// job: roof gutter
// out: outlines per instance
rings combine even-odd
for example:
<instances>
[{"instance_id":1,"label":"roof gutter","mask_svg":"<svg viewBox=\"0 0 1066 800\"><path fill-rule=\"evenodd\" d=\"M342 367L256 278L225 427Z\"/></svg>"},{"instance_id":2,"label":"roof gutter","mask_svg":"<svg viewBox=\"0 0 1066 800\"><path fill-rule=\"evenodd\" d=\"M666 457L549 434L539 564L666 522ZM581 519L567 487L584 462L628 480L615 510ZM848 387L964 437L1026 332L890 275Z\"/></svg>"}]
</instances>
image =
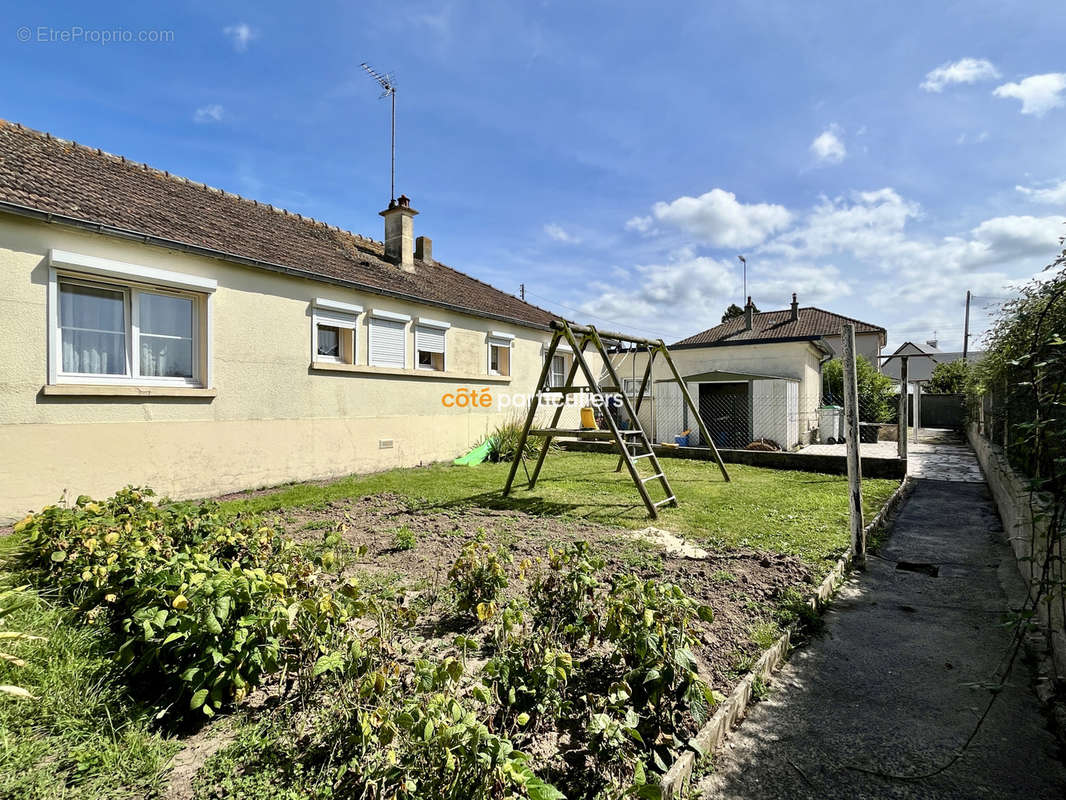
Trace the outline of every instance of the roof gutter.
<instances>
[{"instance_id":1,"label":"roof gutter","mask_svg":"<svg viewBox=\"0 0 1066 800\"><path fill-rule=\"evenodd\" d=\"M52 212L47 212L0 199L0 212L49 224L57 224L85 231L216 259L305 279L339 286L369 293L437 307L480 318L496 320L534 329L547 331L551 329L549 324L542 325L505 316L373 286L365 283L337 278L196 245Z\"/></svg>"}]
</instances>

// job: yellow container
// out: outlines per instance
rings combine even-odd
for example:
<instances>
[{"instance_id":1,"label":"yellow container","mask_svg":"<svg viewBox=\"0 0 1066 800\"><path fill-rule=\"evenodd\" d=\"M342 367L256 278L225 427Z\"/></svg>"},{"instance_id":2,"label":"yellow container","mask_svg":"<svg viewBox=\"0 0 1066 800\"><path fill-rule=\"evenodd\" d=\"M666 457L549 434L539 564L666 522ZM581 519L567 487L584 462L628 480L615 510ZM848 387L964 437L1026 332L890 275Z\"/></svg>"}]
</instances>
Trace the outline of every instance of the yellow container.
<instances>
[{"instance_id":1,"label":"yellow container","mask_svg":"<svg viewBox=\"0 0 1066 800\"><path fill-rule=\"evenodd\" d=\"M580 421L582 429L597 429L593 408L589 407L584 407L580 409Z\"/></svg>"}]
</instances>

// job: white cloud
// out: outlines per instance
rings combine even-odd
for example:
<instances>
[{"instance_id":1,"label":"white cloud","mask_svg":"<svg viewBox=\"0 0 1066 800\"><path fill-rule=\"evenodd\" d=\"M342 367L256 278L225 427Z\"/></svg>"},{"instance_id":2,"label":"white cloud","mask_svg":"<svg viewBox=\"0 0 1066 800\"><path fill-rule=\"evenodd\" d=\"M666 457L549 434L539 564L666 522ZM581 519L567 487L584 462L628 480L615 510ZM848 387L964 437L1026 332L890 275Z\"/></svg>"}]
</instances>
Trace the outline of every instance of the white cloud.
<instances>
[{"instance_id":1,"label":"white cloud","mask_svg":"<svg viewBox=\"0 0 1066 800\"><path fill-rule=\"evenodd\" d=\"M593 288L600 293L596 298L580 305L582 313L619 323L635 330L645 330L662 335L671 333L679 336L693 320L705 320L708 309L723 309L740 296L740 282L736 268L731 263L705 256L698 256L691 249L683 248L670 255L663 263L637 265L628 271L633 286L597 284Z\"/></svg>"},{"instance_id":2,"label":"white cloud","mask_svg":"<svg viewBox=\"0 0 1066 800\"><path fill-rule=\"evenodd\" d=\"M670 224L690 234L700 241L719 247L742 248L756 245L764 241L769 235L788 226L793 216L784 206L763 203L745 204L737 201L735 194L719 188L715 188L699 197L682 196L668 203L659 201L652 208L652 216L660 222ZM627 222L626 228L647 232L652 221L647 217L637 217Z\"/></svg>"},{"instance_id":3,"label":"white cloud","mask_svg":"<svg viewBox=\"0 0 1066 800\"><path fill-rule=\"evenodd\" d=\"M236 52L244 52L248 49L249 43L258 37L258 32L252 29L247 23L242 22L231 26L228 26L223 29L223 33L230 38Z\"/></svg>"},{"instance_id":4,"label":"white cloud","mask_svg":"<svg viewBox=\"0 0 1066 800\"><path fill-rule=\"evenodd\" d=\"M222 120L224 115L224 109L222 105L218 104L210 104L196 109L193 119L198 123L205 123L218 122Z\"/></svg>"},{"instance_id":5,"label":"white cloud","mask_svg":"<svg viewBox=\"0 0 1066 800\"><path fill-rule=\"evenodd\" d=\"M975 135L971 136L965 132L961 133L956 140L956 145L964 145L970 142L977 144L983 143L989 139L990 135L988 131L981 131Z\"/></svg>"},{"instance_id":6,"label":"white cloud","mask_svg":"<svg viewBox=\"0 0 1066 800\"><path fill-rule=\"evenodd\" d=\"M653 219L649 216L638 216L632 218L625 223L625 229L632 230L644 234L648 233L652 230L653 224Z\"/></svg>"},{"instance_id":7,"label":"white cloud","mask_svg":"<svg viewBox=\"0 0 1066 800\"><path fill-rule=\"evenodd\" d=\"M935 327L949 350L960 344L962 299L968 289L979 295L1001 296L1009 285L1037 274L1059 251L1058 237L1066 232L1060 217L1017 215L990 217L952 236L930 236L911 229L925 217L920 205L889 187L818 200L812 207L747 251L749 292L763 310L786 308L794 291L803 305L814 304L888 327L891 341L930 336ZM732 257L719 259L685 248L619 271L607 282L591 287L596 296L580 306L582 313L611 320L617 327L676 339L716 325L725 306L741 300L740 269ZM633 227L652 225L652 218L639 218Z\"/></svg>"},{"instance_id":8,"label":"white cloud","mask_svg":"<svg viewBox=\"0 0 1066 800\"><path fill-rule=\"evenodd\" d=\"M847 150L841 138L842 132L839 126L832 124L811 142L810 150L821 164L837 164L843 161L847 155Z\"/></svg>"},{"instance_id":9,"label":"white cloud","mask_svg":"<svg viewBox=\"0 0 1066 800\"><path fill-rule=\"evenodd\" d=\"M957 61L945 63L929 72L920 87L926 91L940 93L946 87L953 84L971 84L984 80L992 80L1000 77L1000 73L992 63L986 59L964 58Z\"/></svg>"},{"instance_id":10,"label":"white cloud","mask_svg":"<svg viewBox=\"0 0 1066 800\"><path fill-rule=\"evenodd\" d=\"M1061 205L1066 204L1066 180L1062 180L1057 184L1038 188L1034 187L1016 186L1016 190L1036 202Z\"/></svg>"},{"instance_id":11,"label":"white cloud","mask_svg":"<svg viewBox=\"0 0 1066 800\"><path fill-rule=\"evenodd\" d=\"M554 240L559 242L575 244L580 242L580 238L570 233L559 225L554 223L550 223L543 226L544 233Z\"/></svg>"},{"instance_id":12,"label":"white cloud","mask_svg":"<svg viewBox=\"0 0 1066 800\"><path fill-rule=\"evenodd\" d=\"M1041 117L1049 110L1063 106L1065 99L1061 96L1066 87L1066 73L1049 73L1026 77L1022 81L1003 84L994 90L994 95L998 97L1019 99L1022 104L1021 113Z\"/></svg>"}]
</instances>

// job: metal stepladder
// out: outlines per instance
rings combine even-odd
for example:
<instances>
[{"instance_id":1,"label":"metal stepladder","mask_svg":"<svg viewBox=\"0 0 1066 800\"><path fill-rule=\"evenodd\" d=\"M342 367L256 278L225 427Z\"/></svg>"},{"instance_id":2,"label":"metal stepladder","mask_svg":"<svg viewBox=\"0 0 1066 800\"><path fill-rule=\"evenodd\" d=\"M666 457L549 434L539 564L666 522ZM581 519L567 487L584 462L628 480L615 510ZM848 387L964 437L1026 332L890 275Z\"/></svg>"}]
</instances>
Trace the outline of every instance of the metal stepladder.
<instances>
[{"instance_id":1,"label":"metal stepladder","mask_svg":"<svg viewBox=\"0 0 1066 800\"><path fill-rule=\"evenodd\" d=\"M553 437L614 441L620 454L616 472L626 467L652 519L657 518L659 506L677 506L677 499L662 468L657 455L640 422L638 414L652 379L654 358L662 354L703 436L726 482L731 478L663 341L646 339L608 332L601 333L593 326L579 326L560 319L551 323L553 335L545 355L543 367L530 403L523 429L503 492L504 497L510 493L529 436L544 437L533 472L529 477L529 489L535 488ZM567 429L558 427L566 404L558 403L549 428L533 428L543 394L572 395L586 392L602 406L608 430ZM602 338L647 348L649 356L635 405L629 401ZM553 358L564 341L572 351L573 359L563 385L555 387L547 386ZM606 377L613 383L602 386L585 359L585 349L591 343L603 361ZM608 395L620 395L622 408L629 421L627 429L620 427L606 406ZM646 485L658 479L665 496L662 500L654 501ZM639 462L646 459L654 474L641 476ZM588 386L574 386L579 369Z\"/></svg>"}]
</instances>

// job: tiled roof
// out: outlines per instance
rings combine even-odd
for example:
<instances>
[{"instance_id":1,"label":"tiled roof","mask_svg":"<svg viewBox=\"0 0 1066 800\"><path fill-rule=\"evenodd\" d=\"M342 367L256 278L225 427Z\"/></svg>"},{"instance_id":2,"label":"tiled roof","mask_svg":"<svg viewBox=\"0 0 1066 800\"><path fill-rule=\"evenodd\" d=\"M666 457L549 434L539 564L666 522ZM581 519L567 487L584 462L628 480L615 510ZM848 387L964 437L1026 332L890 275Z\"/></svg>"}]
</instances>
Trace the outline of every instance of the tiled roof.
<instances>
[{"instance_id":1,"label":"tiled roof","mask_svg":"<svg viewBox=\"0 0 1066 800\"><path fill-rule=\"evenodd\" d=\"M82 223L87 222L205 250L246 263L255 262L323 280L353 284L356 288L424 301L472 313L538 327L548 326L554 315L443 264L416 260L413 274L383 260L383 244L309 218L215 189L126 159L0 120L0 211L16 212L27 209Z\"/></svg>"},{"instance_id":2,"label":"tiled roof","mask_svg":"<svg viewBox=\"0 0 1066 800\"><path fill-rule=\"evenodd\" d=\"M824 336L839 335L842 323L853 322L857 334L866 333L885 333L885 328L853 319L814 307L800 307L796 320L791 320L791 309L753 313L752 330L746 330L744 316L730 319L719 325L674 343L672 347L720 346L734 344L749 344L788 340L816 339Z\"/></svg>"}]
</instances>

